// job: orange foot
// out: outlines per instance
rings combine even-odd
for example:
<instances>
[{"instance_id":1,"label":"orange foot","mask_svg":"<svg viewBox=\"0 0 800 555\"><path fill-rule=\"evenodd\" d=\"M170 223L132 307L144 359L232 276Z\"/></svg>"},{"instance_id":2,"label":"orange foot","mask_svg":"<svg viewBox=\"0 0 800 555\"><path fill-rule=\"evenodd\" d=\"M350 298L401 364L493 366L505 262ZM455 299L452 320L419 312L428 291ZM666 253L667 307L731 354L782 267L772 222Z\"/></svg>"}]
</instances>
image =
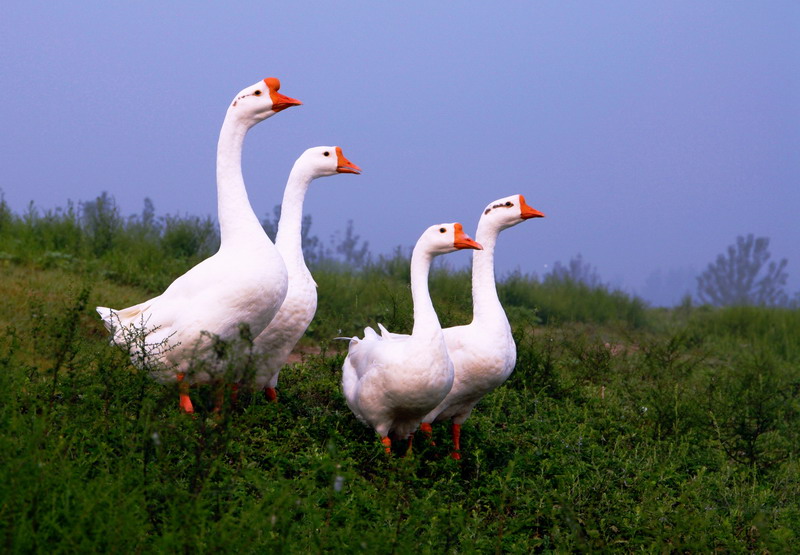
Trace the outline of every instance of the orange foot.
<instances>
[{"instance_id":1,"label":"orange foot","mask_svg":"<svg viewBox=\"0 0 800 555\"><path fill-rule=\"evenodd\" d=\"M452 423L452 437L454 449L452 453L451 452L451 457L456 460L461 460L460 449L461 451L460 442L461 426L458 424Z\"/></svg>"},{"instance_id":2,"label":"orange foot","mask_svg":"<svg viewBox=\"0 0 800 555\"><path fill-rule=\"evenodd\" d=\"M188 384L184 383L185 374L180 373L175 377L177 377L179 392L179 406L180 410L188 414L193 414L194 412L193 406L190 398L188 394Z\"/></svg>"},{"instance_id":3,"label":"orange foot","mask_svg":"<svg viewBox=\"0 0 800 555\"><path fill-rule=\"evenodd\" d=\"M186 394L181 393L180 396L179 406L181 410L185 413L190 414L194 414L194 409L190 397Z\"/></svg>"},{"instance_id":4,"label":"orange foot","mask_svg":"<svg viewBox=\"0 0 800 555\"><path fill-rule=\"evenodd\" d=\"M381 441L385 448L385 452L388 454L392 453L391 452L391 440L388 436L382 438Z\"/></svg>"},{"instance_id":5,"label":"orange foot","mask_svg":"<svg viewBox=\"0 0 800 555\"><path fill-rule=\"evenodd\" d=\"M264 395L267 400L271 402L277 402L277 394L275 389L270 387L265 387L264 390Z\"/></svg>"}]
</instances>

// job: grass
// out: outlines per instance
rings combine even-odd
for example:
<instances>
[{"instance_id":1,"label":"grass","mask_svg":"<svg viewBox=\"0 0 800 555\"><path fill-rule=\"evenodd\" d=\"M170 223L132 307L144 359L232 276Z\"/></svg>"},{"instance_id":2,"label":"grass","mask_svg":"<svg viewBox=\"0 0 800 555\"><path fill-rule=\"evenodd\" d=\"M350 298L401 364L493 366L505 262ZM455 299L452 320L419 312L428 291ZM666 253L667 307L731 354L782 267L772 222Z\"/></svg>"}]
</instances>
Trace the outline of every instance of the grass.
<instances>
[{"instance_id":1,"label":"grass","mask_svg":"<svg viewBox=\"0 0 800 555\"><path fill-rule=\"evenodd\" d=\"M417 436L413 456L385 456L374 432L358 422L345 405L339 382L346 343L330 340L379 321L401 331L410 325L410 299L403 262L396 257L377 261L358 273L331 266L314 274L320 288L320 309L305 342L316 349L281 374L278 404L244 390L237 405L214 414L215 386L192 391L198 414L194 419L178 413L176 388L159 384L132 367L123 352L109 345L94 305L128 306L157 291L168 272L145 279L117 270L131 244L124 231L102 254L53 246L55 234L31 247L33 238L48 235L7 215L0 218L0 250L5 253L0 293L0 543L6 552L124 552L197 551L301 553L324 552L437 553L583 551L792 551L800 528L800 436L800 311L745 308L714 310L699 306L657 311L613 291L584 290L578 285L548 285L520 275L504 281L501 290L518 344L518 364L509 382L482 400L462 429L462 461L449 459L447 427L434 426L435 447ZM468 274L444 269L431 276L432 292L446 326L469 319ZM174 254L171 268L179 274L203 253L201 246ZM79 226L72 244L90 244ZM164 248L155 234L153 252ZM579 309L581 298L596 305Z\"/></svg>"}]
</instances>

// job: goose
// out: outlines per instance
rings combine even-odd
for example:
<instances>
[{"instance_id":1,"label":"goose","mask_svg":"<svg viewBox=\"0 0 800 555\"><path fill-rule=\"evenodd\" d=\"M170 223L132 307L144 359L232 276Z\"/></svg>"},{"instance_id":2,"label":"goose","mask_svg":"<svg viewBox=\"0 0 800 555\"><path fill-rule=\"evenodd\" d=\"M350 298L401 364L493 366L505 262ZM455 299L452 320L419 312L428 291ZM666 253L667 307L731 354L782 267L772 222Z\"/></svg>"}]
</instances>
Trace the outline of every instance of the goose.
<instances>
[{"instance_id":1,"label":"goose","mask_svg":"<svg viewBox=\"0 0 800 555\"><path fill-rule=\"evenodd\" d=\"M431 263L435 256L466 248L481 249L481 245L466 235L460 223L446 223L429 227L421 236L413 250L410 265L411 290L413 306L413 329L410 335L389 333L382 325L380 336L370 327L365 328L363 340L352 336L343 366L342 387L347 404L358 419L374 428L379 435L387 453L391 450L390 434L398 438L410 438L425 416L445 398L453 383L453 366L447 353L441 327L429 294L428 279Z\"/></svg>"},{"instance_id":2,"label":"goose","mask_svg":"<svg viewBox=\"0 0 800 555\"><path fill-rule=\"evenodd\" d=\"M268 400L276 400L275 389L281 367L285 364L291 351L307 329L316 312L317 302L316 284L303 258L301 235L303 203L308 187L314 179L339 173L360 174L362 170L343 156L341 147L335 146L321 146L308 149L297 159L290 173L284 193L275 244L285 263L288 273L288 291L280 309L268 326L254 339L254 348L259 355L256 373L256 387L263 390Z\"/></svg>"},{"instance_id":3,"label":"goose","mask_svg":"<svg viewBox=\"0 0 800 555\"><path fill-rule=\"evenodd\" d=\"M119 310L106 307L96 308L111 336L111 342L128 349L134 364L149 369L153 377L162 382L181 381L180 408L191 414L194 410L185 388L191 383L208 381L220 368L214 366L213 346L215 337L227 341L239 339L242 325L248 326L252 334L259 334L274 317L286 296L287 272L283 259L264 231L249 202L242 174L241 159L244 138L250 128L278 112L302 102L279 93L279 79L270 77L244 89L236 95L228 108L220 133L217 150L217 194L221 244L217 253L201 262L179 277L160 295L139 304ZM199 371L187 373L197 360L204 363Z\"/></svg>"},{"instance_id":4,"label":"goose","mask_svg":"<svg viewBox=\"0 0 800 555\"><path fill-rule=\"evenodd\" d=\"M453 459L460 459L460 439L461 425L466 421L476 404L487 394L505 382L512 372L516 361L516 348L507 317L497 295L494 268L494 250L499 233L528 219L544 217L543 213L529 206L522 195L513 195L493 201L484 210L480 218L475 238L484 248L473 253L472 276L473 320L467 325L445 328L443 334L449 355L454 365L454 383L444 400L424 417L420 429L429 437L432 432L431 422L452 420Z\"/></svg>"}]
</instances>

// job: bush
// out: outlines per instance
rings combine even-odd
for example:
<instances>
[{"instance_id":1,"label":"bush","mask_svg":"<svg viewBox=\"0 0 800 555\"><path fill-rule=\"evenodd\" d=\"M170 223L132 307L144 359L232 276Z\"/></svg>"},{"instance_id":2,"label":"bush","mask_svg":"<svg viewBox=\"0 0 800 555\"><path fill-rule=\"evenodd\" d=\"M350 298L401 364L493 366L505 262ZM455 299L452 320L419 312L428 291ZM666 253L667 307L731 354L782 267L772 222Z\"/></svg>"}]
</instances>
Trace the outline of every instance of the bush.
<instances>
[{"instance_id":1,"label":"bush","mask_svg":"<svg viewBox=\"0 0 800 555\"><path fill-rule=\"evenodd\" d=\"M550 279L541 284L535 277L515 272L502 279L497 287L501 301L508 310L513 311L515 307L536 310L536 314L544 324L552 322L574 322L606 324L620 322L635 328L642 328L648 326L646 304L640 299L631 297L620 291L609 291L605 286L591 287L579 281Z\"/></svg>"}]
</instances>

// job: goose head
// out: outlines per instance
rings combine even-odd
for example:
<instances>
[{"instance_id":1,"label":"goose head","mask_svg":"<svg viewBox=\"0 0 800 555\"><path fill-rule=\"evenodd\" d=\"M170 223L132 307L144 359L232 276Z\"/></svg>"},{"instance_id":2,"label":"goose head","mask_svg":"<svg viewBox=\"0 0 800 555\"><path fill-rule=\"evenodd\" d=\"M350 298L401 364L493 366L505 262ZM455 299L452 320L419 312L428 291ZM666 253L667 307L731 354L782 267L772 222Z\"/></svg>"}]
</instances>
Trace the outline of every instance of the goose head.
<instances>
[{"instance_id":1,"label":"goose head","mask_svg":"<svg viewBox=\"0 0 800 555\"><path fill-rule=\"evenodd\" d=\"M432 254L437 255L448 253L463 249L471 249L482 250L482 246L471 238L463 231L463 226L459 223L444 223L429 227L422 235L417 243L417 247L421 247Z\"/></svg>"},{"instance_id":2,"label":"goose head","mask_svg":"<svg viewBox=\"0 0 800 555\"><path fill-rule=\"evenodd\" d=\"M523 195L518 194L502 198L494 201L487 206L484 211L481 220L488 220L501 230L518 224L527 219L533 218L546 217L543 213L531 207L527 204Z\"/></svg>"},{"instance_id":3,"label":"goose head","mask_svg":"<svg viewBox=\"0 0 800 555\"><path fill-rule=\"evenodd\" d=\"M277 78L269 77L247 87L238 93L232 102L229 111L234 113L236 117L252 124L257 123L289 107L303 104L299 100L286 96L278 92L281 85Z\"/></svg>"},{"instance_id":4,"label":"goose head","mask_svg":"<svg viewBox=\"0 0 800 555\"><path fill-rule=\"evenodd\" d=\"M310 172L313 178L328 176L334 175L338 173L344 173L361 174L361 168L351 162L344 156L340 147L336 146L320 146L307 149L300 157L297 162L305 169Z\"/></svg>"}]
</instances>

